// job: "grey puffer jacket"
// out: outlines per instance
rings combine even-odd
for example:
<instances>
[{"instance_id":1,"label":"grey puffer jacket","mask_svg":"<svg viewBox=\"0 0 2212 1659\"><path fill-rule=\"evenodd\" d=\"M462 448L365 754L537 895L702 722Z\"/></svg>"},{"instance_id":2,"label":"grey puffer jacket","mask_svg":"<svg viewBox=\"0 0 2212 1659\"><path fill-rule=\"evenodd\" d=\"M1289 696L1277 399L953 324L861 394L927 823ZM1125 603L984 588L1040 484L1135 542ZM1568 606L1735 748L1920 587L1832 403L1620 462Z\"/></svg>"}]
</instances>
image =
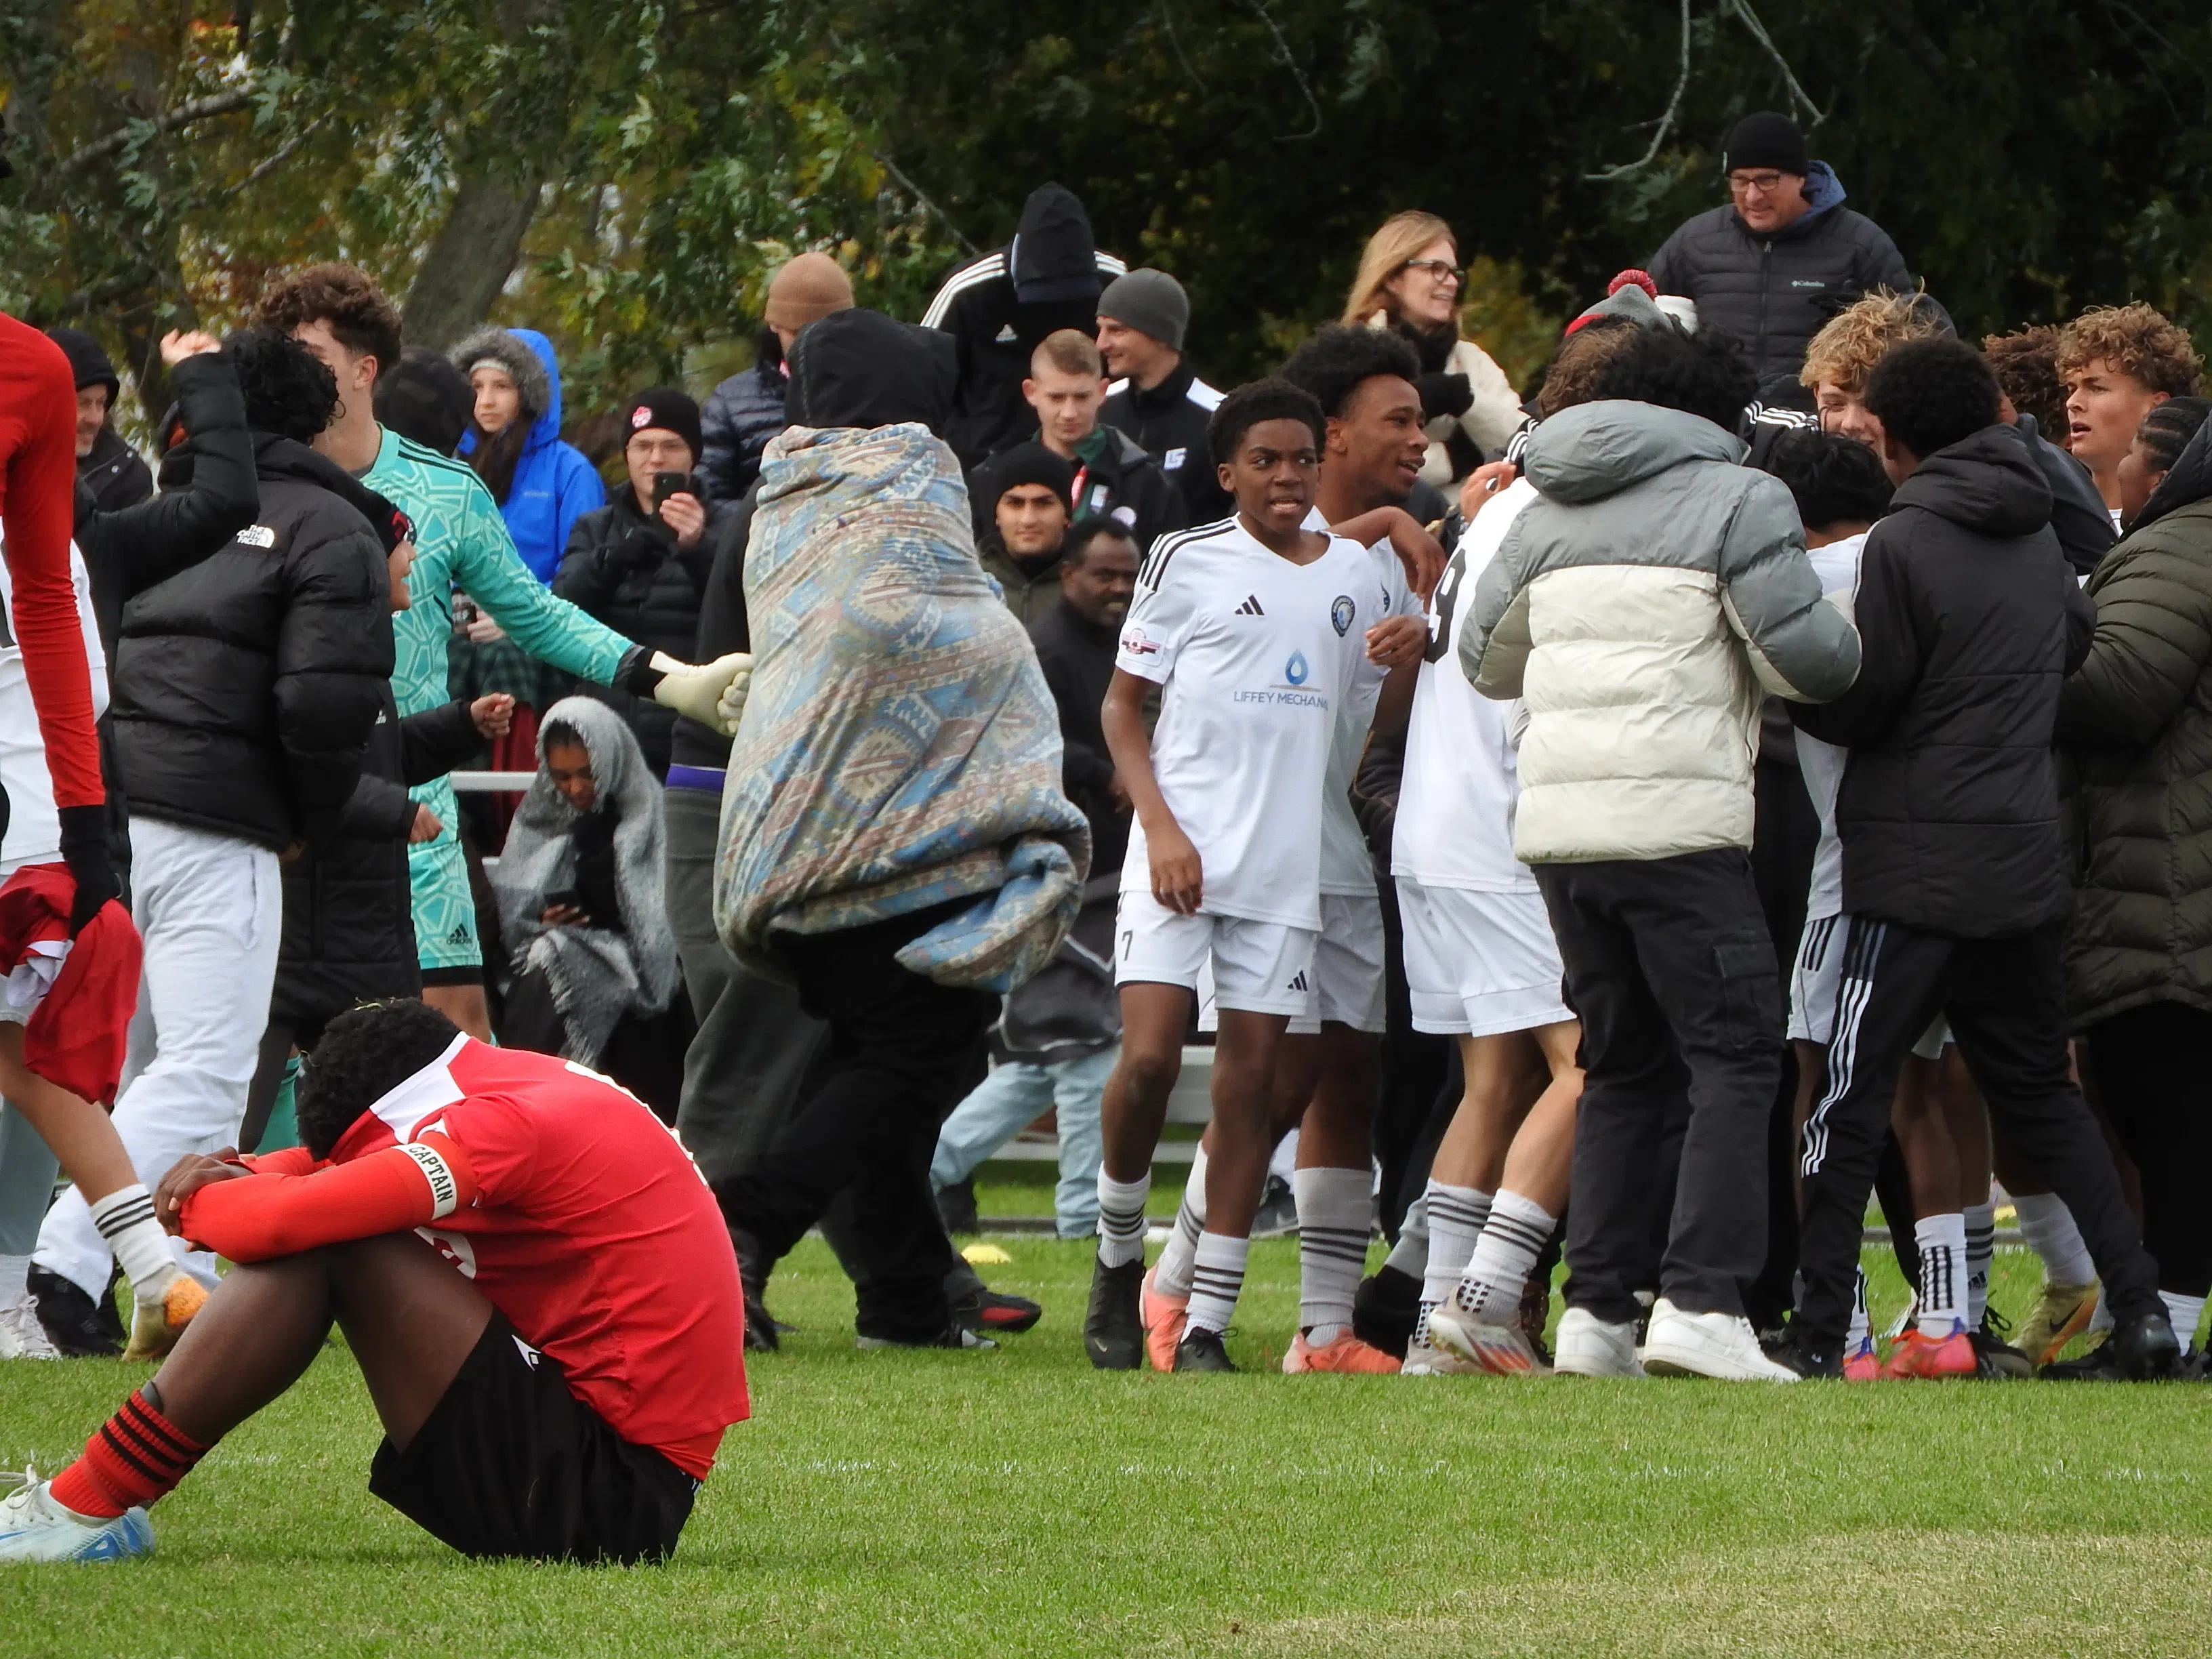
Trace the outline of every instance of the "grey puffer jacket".
<instances>
[{"instance_id":1,"label":"grey puffer jacket","mask_svg":"<svg viewBox=\"0 0 2212 1659\"><path fill-rule=\"evenodd\" d=\"M1707 849L1751 846L1760 706L1765 695L1817 702L1845 691L1859 669L1859 641L1850 622L1823 598L1791 497L1777 479L1741 465L1743 442L1698 416L1638 403L1609 400L1568 408L1534 428L1523 454L1525 475L1540 495L1522 510L1479 580L1461 640L1462 663L1476 690L1493 698L1523 697L1530 719L1521 745L1514 852L1525 863L1653 860Z\"/></svg>"},{"instance_id":2,"label":"grey puffer jacket","mask_svg":"<svg viewBox=\"0 0 2212 1659\"><path fill-rule=\"evenodd\" d=\"M1733 206L1717 207L1687 220L1670 235L1647 266L1662 294L1686 295L1698 304L1699 328L1723 331L1743 343L1762 385L1775 375L1796 376L1813 335L1838 310L1877 287L1909 294L1915 281L1891 238L1869 219L1842 206L1846 192L1826 162L1811 162L1805 187L1810 210L1791 224L1767 235L1749 229Z\"/></svg>"},{"instance_id":3,"label":"grey puffer jacket","mask_svg":"<svg viewBox=\"0 0 2212 1659\"><path fill-rule=\"evenodd\" d=\"M2075 842L2075 902L2066 954L2069 1019L2078 1030L2138 1006L2166 1000L2212 1012L2212 426L2197 432L2122 541L2101 562L2087 587L2097 616L2087 658L2059 691L2058 738L2073 772L2069 817Z\"/></svg>"}]
</instances>

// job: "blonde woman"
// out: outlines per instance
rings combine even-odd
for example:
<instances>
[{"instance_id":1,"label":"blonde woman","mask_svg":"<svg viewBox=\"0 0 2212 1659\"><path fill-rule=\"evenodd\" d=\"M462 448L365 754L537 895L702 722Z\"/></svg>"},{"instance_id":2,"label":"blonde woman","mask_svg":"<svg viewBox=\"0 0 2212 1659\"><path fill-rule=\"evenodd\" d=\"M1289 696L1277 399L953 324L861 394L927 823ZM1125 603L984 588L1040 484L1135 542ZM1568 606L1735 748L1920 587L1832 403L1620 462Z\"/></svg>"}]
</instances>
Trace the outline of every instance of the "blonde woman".
<instances>
[{"instance_id":1,"label":"blonde woman","mask_svg":"<svg viewBox=\"0 0 2212 1659\"><path fill-rule=\"evenodd\" d=\"M1501 369L1480 345L1461 336L1459 316L1463 279L1451 229L1442 219L1428 213L1410 210L1393 216L1369 239L1341 319L1347 324L1395 329L1415 344L1423 369L1418 383L1430 448L1420 477L1442 489L1499 453L1526 419L1517 394Z\"/></svg>"}]
</instances>

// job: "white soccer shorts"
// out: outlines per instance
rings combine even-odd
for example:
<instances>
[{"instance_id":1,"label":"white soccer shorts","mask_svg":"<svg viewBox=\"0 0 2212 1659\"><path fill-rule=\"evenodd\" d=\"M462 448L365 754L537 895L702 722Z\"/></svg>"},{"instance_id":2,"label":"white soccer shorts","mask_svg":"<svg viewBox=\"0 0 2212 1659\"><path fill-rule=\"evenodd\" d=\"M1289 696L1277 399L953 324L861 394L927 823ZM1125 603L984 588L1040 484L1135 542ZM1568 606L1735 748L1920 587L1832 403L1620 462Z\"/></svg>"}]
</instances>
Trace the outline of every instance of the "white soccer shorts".
<instances>
[{"instance_id":1,"label":"white soccer shorts","mask_svg":"<svg viewBox=\"0 0 2212 1659\"><path fill-rule=\"evenodd\" d=\"M1120 895L1115 938L1115 983L1149 982L1178 985L1198 994L1201 971L1210 960L1216 1000L1221 1008L1296 1017L1304 1012L1310 993L1316 938L1315 931L1273 922L1206 914L1182 916L1160 904L1148 890L1126 890Z\"/></svg>"},{"instance_id":2,"label":"white soccer shorts","mask_svg":"<svg viewBox=\"0 0 2212 1659\"><path fill-rule=\"evenodd\" d=\"M1385 976L1386 941L1379 896L1323 893L1321 896L1322 927L1316 945L1310 1002L1287 1029L1292 1033L1316 1034L1323 1021L1338 1023L1364 1032L1382 1034L1386 1025Z\"/></svg>"},{"instance_id":3,"label":"white soccer shorts","mask_svg":"<svg viewBox=\"0 0 2212 1659\"><path fill-rule=\"evenodd\" d=\"M1832 1040L1838 1001L1843 979L1844 945L1850 931L1848 915L1836 915L1808 920L1801 937L1791 977L1788 1037L1825 1047ZM1912 1054L1927 1060L1940 1059L1943 1048L1953 1041L1948 1019L1940 1014L1913 1046Z\"/></svg>"},{"instance_id":4,"label":"white soccer shorts","mask_svg":"<svg viewBox=\"0 0 2212 1659\"><path fill-rule=\"evenodd\" d=\"M1487 1036L1532 1030L1574 1018L1563 997L1563 964L1542 896L1534 890L1480 891L1425 885L1401 876L1397 880L1413 1025L1422 1033Z\"/></svg>"}]
</instances>

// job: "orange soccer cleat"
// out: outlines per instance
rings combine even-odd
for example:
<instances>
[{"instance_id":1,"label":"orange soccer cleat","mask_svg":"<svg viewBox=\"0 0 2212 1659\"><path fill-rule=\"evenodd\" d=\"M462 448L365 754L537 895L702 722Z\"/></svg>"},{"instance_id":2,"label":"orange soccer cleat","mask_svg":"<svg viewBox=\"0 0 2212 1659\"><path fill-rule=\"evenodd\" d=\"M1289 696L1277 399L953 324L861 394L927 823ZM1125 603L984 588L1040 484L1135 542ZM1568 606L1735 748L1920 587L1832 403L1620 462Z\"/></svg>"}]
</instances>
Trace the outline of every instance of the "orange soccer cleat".
<instances>
[{"instance_id":1,"label":"orange soccer cleat","mask_svg":"<svg viewBox=\"0 0 2212 1659\"><path fill-rule=\"evenodd\" d=\"M1972 1377L1978 1373L1978 1358L1963 1325L1958 1325L1948 1337L1932 1338L1916 1329L1908 1331L1898 1339L1878 1373L1881 1379Z\"/></svg>"},{"instance_id":2,"label":"orange soccer cleat","mask_svg":"<svg viewBox=\"0 0 2212 1659\"><path fill-rule=\"evenodd\" d=\"M1282 1368L1285 1374L1322 1372L1346 1374L1396 1374L1401 1370L1401 1360L1358 1339L1347 1329L1332 1341L1318 1348L1310 1346L1303 1332L1297 1335L1284 1359Z\"/></svg>"},{"instance_id":3,"label":"orange soccer cleat","mask_svg":"<svg viewBox=\"0 0 2212 1659\"><path fill-rule=\"evenodd\" d=\"M1188 1296L1174 1296L1156 1289L1157 1267L1147 1271L1142 1281L1139 1310L1147 1358L1153 1370L1169 1372L1175 1369L1175 1356L1185 1330Z\"/></svg>"}]
</instances>

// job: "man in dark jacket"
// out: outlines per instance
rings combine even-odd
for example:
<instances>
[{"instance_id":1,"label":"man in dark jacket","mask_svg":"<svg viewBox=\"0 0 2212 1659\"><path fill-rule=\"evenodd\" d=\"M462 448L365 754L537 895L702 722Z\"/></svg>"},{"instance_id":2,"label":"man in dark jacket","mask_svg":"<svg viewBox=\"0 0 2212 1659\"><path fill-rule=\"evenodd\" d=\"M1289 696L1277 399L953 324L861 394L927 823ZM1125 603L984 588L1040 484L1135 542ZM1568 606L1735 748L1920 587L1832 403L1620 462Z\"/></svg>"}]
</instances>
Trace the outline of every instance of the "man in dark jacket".
<instances>
[{"instance_id":1,"label":"man in dark jacket","mask_svg":"<svg viewBox=\"0 0 2212 1659\"><path fill-rule=\"evenodd\" d=\"M1899 489L1863 551L1856 602L1863 667L1852 690L1822 708L1792 706L1801 727L1850 750L1837 805L1847 927L1827 1085L1804 1131L1801 1300L1782 1358L1803 1375L1839 1375L1866 1204L1902 1056L1939 1013L1946 1016L1997 1126L2064 1199L2088 1245L2117 1322L2110 1340L2118 1374L2151 1377L2171 1370L2179 1350L2102 1137L2069 1074L2061 951L2069 904L2051 748L2061 681L2085 656L2094 617L2050 529L2050 492L2018 429L1999 423L1999 389L1985 362L1965 344L1939 337L1893 348L1869 378L1864 401L1882 426L1885 465ZM1911 1332L1887 1369L1898 1375L1972 1374L1972 1350L1962 1328L1940 1340Z\"/></svg>"},{"instance_id":2,"label":"man in dark jacket","mask_svg":"<svg viewBox=\"0 0 2212 1659\"><path fill-rule=\"evenodd\" d=\"M135 1073L115 1106L114 1123L143 1180L157 1181L179 1158L234 1144L268 1012L281 933L280 859L333 836L354 790L393 663L386 560L374 530L338 490L352 481L305 443L326 425L337 398L335 380L304 347L285 337L256 330L227 343L253 433L259 519L204 561L131 594L124 608L111 704L122 785L131 799L136 916L146 945ZM42 1230L35 1262L96 1299L108 1282L110 1251L75 1193L58 1201ZM212 1260L194 1258L193 1268L212 1286Z\"/></svg>"},{"instance_id":3,"label":"man in dark jacket","mask_svg":"<svg viewBox=\"0 0 2212 1659\"><path fill-rule=\"evenodd\" d=\"M551 590L619 634L680 659L687 656L697 637L702 589L736 507L702 501L701 483L694 470L702 441L699 407L680 390L655 386L635 395L625 408L627 488L617 490L607 505L581 515L573 530ZM629 722L656 778L666 780L675 714L619 688L586 685L579 690L618 709Z\"/></svg>"},{"instance_id":4,"label":"man in dark jacket","mask_svg":"<svg viewBox=\"0 0 2212 1659\"><path fill-rule=\"evenodd\" d=\"M954 411L944 435L965 468L1024 435L1032 421L1021 393L1033 350L1048 336L1064 328L1095 334L1097 301L1103 285L1126 272L1124 261L1097 248L1086 210L1075 194L1054 182L1036 188L1026 200L1012 243L966 262L948 274L924 316L924 325L950 332L957 346L959 378Z\"/></svg>"},{"instance_id":5,"label":"man in dark jacket","mask_svg":"<svg viewBox=\"0 0 2212 1659\"><path fill-rule=\"evenodd\" d=\"M1099 422L1126 433L1146 451L1183 496L1188 525L1207 524L1228 515L1234 503L1207 461L1206 426L1223 394L1197 377L1182 353L1189 314L1188 297L1177 280L1165 272L1147 268L1131 271L1109 283L1098 303L1097 343L1108 374L1115 378L1099 411Z\"/></svg>"},{"instance_id":6,"label":"man in dark jacket","mask_svg":"<svg viewBox=\"0 0 2212 1659\"><path fill-rule=\"evenodd\" d=\"M1140 550L1147 550L1161 535L1186 526L1188 510L1180 492L1137 440L1098 418L1106 386L1103 359L1095 341L1086 334L1067 329L1047 337L1032 355L1030 372L1021 387L1036 422L1036 441L1069 464L1073 474L1067 497L1072 519L1111 517L1130 530Z\"/></svg>"},{"instance_id":7,"label":"man in dark jacket","mask_svg":"<svg viewBox=\"0 0 2212 1659\"><path fill-rule=\"evenodd\" d=\"M1726 331L1743 343L1761 385L1779 376L1795 380L1809 340L1826 318L1874 287L1909 293L1915 281L1888 235L1865 216L1842 207L1846 192L1826 162L1808 160L1803 134L1789 118L1768 111L1743 118L1729 134L1722 160L1733 204L1699 214L1676 228L1646 266L1662 294L1686 295L1697 303L1698 328Z\"/></svg>"},{"instance_id":8,"label":"man in dark jacket","mask_svg":"<svg viewBox=\"0 0 2212 1659\"><path fill-rule=\"evenodd\" d=\"M970 473L968 482L976 527L978 556L986 572L999 582L1006 604L1027 626L1060 604L1061 561L1070 530L1069 499L1075 472L1069 462L1039 442L1029 441L1001 452Z\"/></svg>"},{"instance_id":9,"label":"man in dark jacket","mask_svg":"<svg viewBox=\"0 0 2212 1659\"><path fill-rule=\"evenodd\" d=\"M754 365L718 383L708 401L702 421L703 445L697 452L706 500L709 504L736 503L752 488L766 443L786 426L785 402L787 383L786 356L799 331L820 318L854 305L849 277L830 254L817 252L799 254L778 269L769 285L761 329L756 333Z\"/></svg>"},{"instance_id":10,"label":"man in dark jacket","mask_svg":"<svg viewBox=\"0 0 2212 1659\"><path fill-rule=\"evenodd\" d=\"M76 443L79 488L90 493L97 507L113 511L144 501L153 492L153 478L145 461L114 432L112 417L120 384L108 356L94 336L77 328L57 327L46 332L70 360L76 390L78 416Z\"/></svg>"}]
</instances>

